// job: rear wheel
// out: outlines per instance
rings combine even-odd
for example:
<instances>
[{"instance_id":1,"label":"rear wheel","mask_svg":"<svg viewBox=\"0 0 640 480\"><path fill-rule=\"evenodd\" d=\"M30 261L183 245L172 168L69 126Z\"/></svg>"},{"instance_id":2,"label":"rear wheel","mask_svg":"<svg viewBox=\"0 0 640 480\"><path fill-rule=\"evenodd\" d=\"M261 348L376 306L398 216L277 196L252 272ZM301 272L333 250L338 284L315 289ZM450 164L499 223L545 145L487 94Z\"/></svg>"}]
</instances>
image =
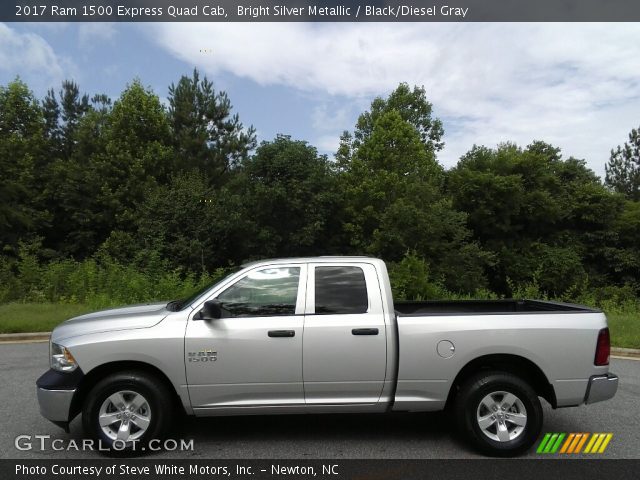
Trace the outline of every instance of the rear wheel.
<instances>
[{"instance_id":1,"label":"rear wheel","mask_svg":"<svg viewBox=\"0 0 640 480\"><path fill-rule=\"evenodd\" d=\"M89 393L84 404L82 421L85 432L94 439L99 440L101 446L117 451L128 451L145 446L151 439L163 437L169 429L172 410L172 395L162 382L145 372L132 371L112 374L97 383Z\"/></svg>"},{"instance_id":2,"label":"rear wheel","mask_svg":"<svg viewBox=\"0 0 640 480\"><path fill-rule=\"evenodd\" d=\"M538 396L528 383L510 373L495 371L478 373L463 383L457 395L455 405L455 412L461 432L475 447L485 454L495 456L515 456L529 449L537 439L542 426L542 408Z\"/></svg>"}]
</instances>

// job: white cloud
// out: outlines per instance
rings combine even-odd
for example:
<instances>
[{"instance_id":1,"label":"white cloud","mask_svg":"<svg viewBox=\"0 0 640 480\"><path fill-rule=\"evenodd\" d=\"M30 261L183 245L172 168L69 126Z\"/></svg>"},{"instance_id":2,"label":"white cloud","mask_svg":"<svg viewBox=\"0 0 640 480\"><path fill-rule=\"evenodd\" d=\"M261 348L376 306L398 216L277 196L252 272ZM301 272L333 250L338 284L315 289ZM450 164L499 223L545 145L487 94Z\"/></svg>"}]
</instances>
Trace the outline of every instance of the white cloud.
<instances>
[{"instance_id":1,"label":"white cloud","mask_svg":"<svg viewBox=\"0 0 640 480\"><path fill-rule=\"evenodd\" d=\"M314 24L304 23L188 24L172 23L149 26L156 41L175 56L212 74L226 72L252 80L261 85L282 85L327 96L340 96L359 103L364 99L386 94L402 81L425 86L437 114L444 119L447 145L440 158L445 165L451 165L475 143L491 146L507 139L525 145L534 139L549 141L563 148L564 154L586 158L594 170L601 175L610 149L623 141L632 127L637 127L640 98L640 24L429 24ZM353 119L343 126L335 122L335 134L353 127ZM203 55L201 49L213 49L213 54ZM326 131L320 137L328 145Z\"/></svg>"},{"instance_id":2,"label":"white cloud","mask_svg":"<svg viewBox=\"0 0 640 480\"><path fill-rule=\"evenodd\" d=\"M4 24L0 24L0 70L11 73L22 72L30 77L36 77L38 82L47 85L58 83L63 79L70 66L70 62L58 56L48 42L38 35L33 33L21 33Z\"/></svg>"},{"instance_id":3,"label":"white cloud","mask_svg":"<svg viewBox=\"0 0 640 480\"><path fill-rule=\"evenodd\" d=\"M327 152L336 152L339 146L340 142L339 134L335 135L322 135L316 138L311 144L317 148L320 153Z\"/></svg>"},{"instance_id":4,"label":"white cloud","mask_svg":"<svg viewBox=\"0 0 640 480\"><path fill-rule=\"evenodd\" d=\"M71 22L29 22L29 28L33 30L48 33L52 33L56 34L61 33L65 31L74 24Z\"/></svg>"},{"instance_id":5,"label":"white cloud","mask_svg":"<svg viewBox=\"0 0 640 480\"><path fill-rule=\"evenodd\" d=\"M89 23L81 23L78 28L78 40L82 47L86 49L90 49L94 47L96 42L102 43L113 39L117 32L114 24L105 22L93 22Z\"/></svg>"},{"instance_id":6,"label":"white cloud","mask_svg":"<svg viewBox=\"0 0 640 480\"><path fill-rule=\"evenodd\" d=\"M347 125L352 122L353 115L360 113L350 101L346 103L337 101L324 101L314 107L311 116L312 126L315 131L323 132L334 131L336 126Z\"/></svg>"}]
</instances>

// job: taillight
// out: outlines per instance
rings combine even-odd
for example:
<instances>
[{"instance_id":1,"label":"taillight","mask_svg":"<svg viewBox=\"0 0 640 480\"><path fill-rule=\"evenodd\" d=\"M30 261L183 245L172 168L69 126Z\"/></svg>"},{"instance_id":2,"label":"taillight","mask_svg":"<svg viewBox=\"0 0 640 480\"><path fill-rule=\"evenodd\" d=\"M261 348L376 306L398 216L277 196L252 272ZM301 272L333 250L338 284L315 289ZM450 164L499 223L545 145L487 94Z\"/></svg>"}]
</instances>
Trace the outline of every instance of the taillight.
<instances>
[{"instance_id":1,"label":"taillight","mask_svg":"<svg viewBox=\"0 0 640 480\"><path fill-rule=\"evenodd\" d=\"M600 330L597 341L597 343L594 364L597 366L604 366L609 364L610 350L610 337L608 327Z\"/></svg>"}]
</instances>

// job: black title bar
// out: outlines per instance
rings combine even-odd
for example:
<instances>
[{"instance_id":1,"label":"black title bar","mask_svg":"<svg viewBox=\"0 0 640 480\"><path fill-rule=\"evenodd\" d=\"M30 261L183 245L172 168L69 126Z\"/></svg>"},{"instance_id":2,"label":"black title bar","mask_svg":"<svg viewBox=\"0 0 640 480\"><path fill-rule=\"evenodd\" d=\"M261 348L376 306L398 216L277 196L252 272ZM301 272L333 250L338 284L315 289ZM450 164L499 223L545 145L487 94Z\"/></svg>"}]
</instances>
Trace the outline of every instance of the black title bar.
<instances>
[{"instance_id":1,"label":"black title bar","mask_svg":"<svg viewBox=\"0 0 640 480\"><path fill-rule=\"evenodd\" d=\"M446 1L426 0L388 1L373 0L313 1L285 0L122 0L1 0L0 5L0 22L246 22L635 22L640 21L640 1L636 0L456 0Z\"/></svg>"}]
</instances>

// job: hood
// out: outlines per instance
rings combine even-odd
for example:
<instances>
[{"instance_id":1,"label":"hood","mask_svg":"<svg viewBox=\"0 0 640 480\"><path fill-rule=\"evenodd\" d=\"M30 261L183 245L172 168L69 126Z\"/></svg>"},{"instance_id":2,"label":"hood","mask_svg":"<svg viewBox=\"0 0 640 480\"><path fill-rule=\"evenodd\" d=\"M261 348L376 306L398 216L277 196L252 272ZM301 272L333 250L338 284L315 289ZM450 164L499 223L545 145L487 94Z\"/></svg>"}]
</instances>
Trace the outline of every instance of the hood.
<instances>
[{"instance_id":1,"label":"hood","mask_svg":"<svg viewBox=\"0 0 640 480\"><path fill-rule=\"evenodd\" d=\"M66 321L59 325L53 330L51 338L55 342L66 338L89 334L119 330L146 328L154 326L167 316L166 302L160 303L141 304L99 311L79 316Z\"/></svg>"}]
</instances>

